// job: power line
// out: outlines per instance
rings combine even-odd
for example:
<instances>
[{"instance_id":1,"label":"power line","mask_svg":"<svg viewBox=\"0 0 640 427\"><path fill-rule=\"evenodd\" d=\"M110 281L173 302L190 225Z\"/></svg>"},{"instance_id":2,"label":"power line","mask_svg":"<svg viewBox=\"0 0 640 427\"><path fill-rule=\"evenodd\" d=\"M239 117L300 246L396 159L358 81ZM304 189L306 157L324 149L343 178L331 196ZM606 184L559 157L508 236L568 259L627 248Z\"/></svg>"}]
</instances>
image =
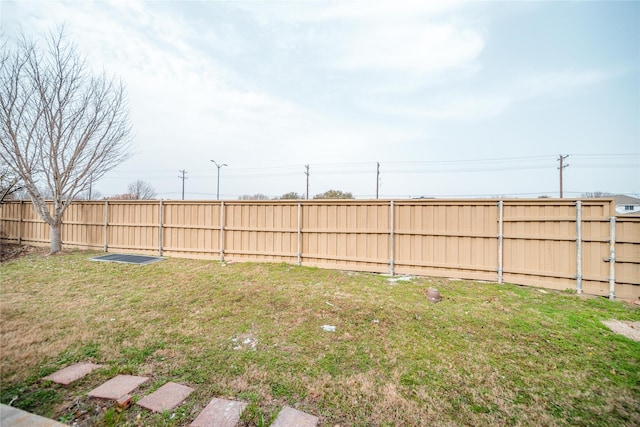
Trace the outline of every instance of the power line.
<instances>
[{"instance_id":1,"label":"power line","mask_svg":"<svg viewBox=\"0 0 640 427\"><path fill-rule=\"evenodd\" d=\"M429 166L438 165L457 167L451 171L458 172L467 168L462 166L469 164L496 163L510 163L518 162L539 164L542 169L549 159L556 155L537 155L535 156L528 156L493 158L442 160L436 160L422 161L418 160L404 161L387 161L383 163L390 166L421 165ZM227 174L230 176L295 176L300 164L291 164L289 165L276 165L253 167L235 168ZM314 169L317 173L346 172L342 169L357 169L355 173L365 173L373 162L346 162L342 163L313 163ZM574 159L587 160L632 160L628 157L640 157L640 153L604 153L600 154L570 154ZM137 170L128 172L122 171L111 173L110 177L118 177L125 173L128 180L132 175L144 172L147 178L157 178L166 177L165 170L156 170ZM504 170L519 169L523 166L510 166L506 168L502 166L495 166ZM209 172L209 169L196 169L195 172ZM626 164L622 167L637 167L637 164ZM192 175L192 177L207 177L211 175ZM610 167L618 167L621 165L613 165ZM578 166L576 163L571 166Z\"/></svg>"}]
</instances>

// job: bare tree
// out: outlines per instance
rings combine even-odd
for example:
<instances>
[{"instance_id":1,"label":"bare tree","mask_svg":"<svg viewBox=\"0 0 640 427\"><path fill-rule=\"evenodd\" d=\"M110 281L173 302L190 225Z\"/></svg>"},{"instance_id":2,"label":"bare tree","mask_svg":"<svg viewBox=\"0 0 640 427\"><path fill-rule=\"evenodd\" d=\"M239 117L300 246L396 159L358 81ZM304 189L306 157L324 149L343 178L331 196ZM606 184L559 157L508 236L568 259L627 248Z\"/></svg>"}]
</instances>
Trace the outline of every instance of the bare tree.
<instances>
[{"instance_id":1,"label":"bare tree","mask_svg":"<svg viewBox=\"0 0 640 427\"><path fill-rule=\"evenodd\" d=\"M149 183L145 181L141 180L136 180L128 185L127 192L128 190L128 194L132 196L131 199L133 200L148 199L152 199L156 197L157 193L153 186Z\"/></svg>"},{"instance_id":2,"label":"bare tree","mask_svg":"<svg viewBox=\"0 0 640 427\"><path fill-rule=\"evenodd\" d=\"M594 191L596 192L590 192L582 193L581 196L583 198L606 198L614 196L614 194L606 192L598 191Z\"/></svg>"},{"instance_id":3,"label":"bare tree","mask_svg":"<svg viewBox=\"0 0 640 427\"><path fill-rule=\"evenodd\" d=\"M270 200L269 196L265 195L261 193L257 193L252 195L246 194L238 197L239 200Z\"/></svg>"},{"instance_id":4,"label":"bare tree","mask_svg":"<svg viewBox=\"0 0 640 427\"><path fill-rule=\"evenodd\" d=\"M61 226L65 210L78 194L88 189L91 181L95 181L127 158L131 131L128 116L128 106L124 87L120 81L108 76L90 74L76 46L67 40L62 28L37 41L33 41L22 35L11 47L6 41L0 48L0 157L21 180L38 214L50 226L51 254L61 250ZM41 187L52 194L52 203L47 204Z\"/></svg>"},{"instance_id":5,"label":"bare tree","mask_svg":"<svg viewBox=\"0 0 640 427\"><path fill-rule=\"evenodd\" d=\"M106 198L108 200L135 200L134 196L132 194L128 193L123 193L125 194L119 194L111 196Z\"/></svg>"},{"instance_id":6,"label":"bare tree","mask_svg":"<svg viewBox=\"0 0 640 427\"><path fill-rule=\"evenodd\" d=\"M89 190L86 190L78 194L75 198L75 200L84 200L88 201L93 200L98 200L103 198L103 194L100 191L93 189Z\"/></svg>"}]
</instances>

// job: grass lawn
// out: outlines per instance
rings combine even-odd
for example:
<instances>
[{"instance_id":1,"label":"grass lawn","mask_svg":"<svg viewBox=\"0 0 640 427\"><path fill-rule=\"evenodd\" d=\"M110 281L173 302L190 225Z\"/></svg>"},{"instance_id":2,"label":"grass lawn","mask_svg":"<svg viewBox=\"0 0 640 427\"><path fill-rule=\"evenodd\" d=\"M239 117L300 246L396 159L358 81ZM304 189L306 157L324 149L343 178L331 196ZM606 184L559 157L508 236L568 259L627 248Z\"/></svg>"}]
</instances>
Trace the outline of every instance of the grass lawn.
<instances>
[{"instance_id":1,"label":"grass lawn","mask_svg":"<svg viewBox=\"0 0 640 427\"><path fill-rule=\"evenodd\" d=\"M612 319L640 321L640 308L600 298L583 299L569 293L551 292L511 285L425 278L391 282L385 276L273 264L242 263L226 265L213 261L174 259L143 266L88 261L94 252L74 251L57 257L35 253L0 265L1 377L1 402L71 424L86 425L188 425L213 396L248 401L242 425L268 425L285 404L320 417L320 426L507 425L640 425L640 343L610 332L600 321ZM151 376L135 394L138 399L171 380L194 387L195 391L176 411L155 415L136 406L119 413L107 403L88 398L86 393L118 373ZM78 361L92 361L105 366L66 388L40 378ZM434 305L425 296L430 286L439 288L444 300ZM336 332L323 331L322 325L335 325Z\"/></svg>"}]
</instances>

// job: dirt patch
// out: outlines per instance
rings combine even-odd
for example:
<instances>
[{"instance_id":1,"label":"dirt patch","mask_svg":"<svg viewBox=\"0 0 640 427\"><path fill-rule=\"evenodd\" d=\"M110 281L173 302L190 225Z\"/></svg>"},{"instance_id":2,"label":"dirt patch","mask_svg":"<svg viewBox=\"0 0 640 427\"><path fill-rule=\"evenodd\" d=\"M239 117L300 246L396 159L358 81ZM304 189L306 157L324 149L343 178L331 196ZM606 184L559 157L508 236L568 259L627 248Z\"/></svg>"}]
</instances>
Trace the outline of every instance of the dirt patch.
<instances>
[{"instance_id":1,"label":"dirt patch","mask_svg":"<svg viewBox=\"0 0 640 427\"><path fill-rule=\"evenodd\" d=\"M640 341L640 322L611 320L609 321L603 321L601 322L614 332L622 335L635 341Z\"/></svg>"},{"instance_id":2,"label":"dirt patch","mask_svg":"<svg viewBox=\"0 0 640 427\"><path fill-rule=\"evenodd\" d=\"M31 246L21 245L10 243L6 243L2 242L4 243L0 243L0 262L4 262L19 258L26 255L38 250L39 249Z\"/></svg>"}]
</instances>

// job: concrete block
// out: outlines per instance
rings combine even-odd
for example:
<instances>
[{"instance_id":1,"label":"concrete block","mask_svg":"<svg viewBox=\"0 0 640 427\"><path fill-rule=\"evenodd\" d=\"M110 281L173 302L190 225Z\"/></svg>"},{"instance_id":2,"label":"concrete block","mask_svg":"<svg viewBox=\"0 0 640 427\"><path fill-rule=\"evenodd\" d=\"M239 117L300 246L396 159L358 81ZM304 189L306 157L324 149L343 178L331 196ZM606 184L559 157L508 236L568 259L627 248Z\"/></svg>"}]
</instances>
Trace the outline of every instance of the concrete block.
<instances>
[{"instance_id":1,"label":"concrete block","mask_svg":"<svg viewBox=\"0 0 640 427\"><path fill-rule=\"evenodd\" d=\"M129 394L139 386L148 380L148 377L144 377L127 375L118 375L95 389L88 393L88 396L105 399L116 400L125 395Z\"/></svg>"},{"instance_id":2,"label":"concrete block","mask_svg":"<svg viewBox=\"0 0 640 427\"><path fill-rule=\"evenodd\" d=\"M314 416L287 406L280 412L271 427L316 427L318 422L318 417Z\"/></svg>"},{"instance_id":3,"label":"concrete block","mask_svg":"<svg viewBox=\"0 0 640 427\"><path fill-rule=\"evenodd\" d=\"M60 384L67 385L83 377L94 370L102 366L88 362L80 362L73 365L69 366L43 378L45 380L49 380Z\"/></svg>"},{"instance_id":4,"label":"concrete block","mask_svg":"<svg viewBox=\"0 0 640 427\"><path fill-rule=\"evenodd\" d=\"M141 399L136 404L140 406L155 412L162 412L166 410L170 410L176 407L193 392L193 388L179 384L169 382L161 387L151 394Z\"/></svg>"},{"instance_id":5,"label":"concrete block","mask_svg":"<svg viewBox=\"0 0 640 427\"><path fill-rule=\"evenodd\" d=\"M241 414L247 406L247 402L234 401L216 398L213 398L210 402L190 425L190 427L232 427L236 426L240 419Z\"/></svg>"}]
</instances>

